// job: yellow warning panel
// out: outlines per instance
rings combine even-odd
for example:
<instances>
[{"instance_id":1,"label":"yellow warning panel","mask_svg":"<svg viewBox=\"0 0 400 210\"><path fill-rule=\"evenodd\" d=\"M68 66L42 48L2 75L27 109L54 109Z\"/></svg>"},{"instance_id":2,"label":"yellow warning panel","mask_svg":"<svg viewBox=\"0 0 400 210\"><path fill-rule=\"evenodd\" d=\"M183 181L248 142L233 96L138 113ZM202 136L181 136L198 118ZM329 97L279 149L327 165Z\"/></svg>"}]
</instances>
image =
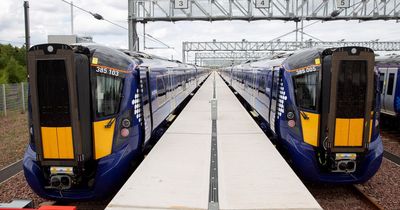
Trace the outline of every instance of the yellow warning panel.
<instances>
[{"instance_id":1,"label":"yellow warning panel","mask_svg":"<svg viewBox=\"0 0 400 210\"><path fill-rule=\"evenodd\" d=\"M45 159L55 159L59 158L58 148L57 135L57 128L53 127L41 127L41 136L42 140L43 154Z\"/></svg>"},{"instance_id":2,"label":"yellow warning panel","mask_svg":"<svg viewBox=\"0 0 400 210\"><path fill-rule=\"evenodd\" d=\"M349 133L348 146L350 146L357 147L362 146L363 138L363 131L364 119L362 118L358 118L360 119L350 119L349 122Z\"/></svg>"},{"instance_id":3,"label":"yellow warning panel","mask_svg":"<svg viewBox=\"0 0 400 210\"><path fill-rule=\"evenodd\" d=\"M105 120L96 122L93 123L94 143L95 149L95 159L97 159L101 158L110 154L112 149L113 138L115 125L115 122L108 128L105 127L108 123L111 120L115 121L115 119L109 119Z\"/></svg>"},{"instance_id":4,"label":"yellow warning panel","mask_svg":"<svg viewBox=\"0 0 400 210\"><path fill-rule=\"evenodd\" d=\"M61 159L72 159L74 158L73 143L72 135L72 131L71 127L58 127L57 130L58 145L59 157Z\"/></svg>"},{"instance_id":5,"label":"yellow warning panel","mask_svg":"<svg viewBox=\"0 0 400 210\"><path fill-rule=\"evenodd\" d=\"M303 112L303 114L300 114L303 137L304 142L314 146L318 146L318 142L319 122L319 116L321 115L317 114L308 112Z\"/></svg>"},{"instance_id":6,"label":"yellow warning panel","mask_svg":"<svg viewBox=\"0 0 400 210\"><path fill-rule=\"evenodd\" d=\"M335 135L334 146L346 146L348 145L349 127L350 120L348 119L346 119L336 118L335 129Z\"/></svg>"}]
</instances>

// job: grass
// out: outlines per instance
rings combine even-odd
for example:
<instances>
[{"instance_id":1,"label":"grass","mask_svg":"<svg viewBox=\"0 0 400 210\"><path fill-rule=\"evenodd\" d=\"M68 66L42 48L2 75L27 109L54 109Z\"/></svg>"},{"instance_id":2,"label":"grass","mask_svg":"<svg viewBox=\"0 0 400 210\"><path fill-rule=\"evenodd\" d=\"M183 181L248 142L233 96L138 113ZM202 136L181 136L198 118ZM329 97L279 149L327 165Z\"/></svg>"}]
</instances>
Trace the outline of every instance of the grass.
<instances>
[{"instance_id":1,"label":"grass","mask_svg":"<svg viewBox=\"0 0 400 210\"><path fill-rule=\"evenodd\" d=\"M6 116L0 116L0 169L24 157L23 156L29 140L29 135L27 113L22 114L18 112L13 112L15 113L10 113Z\"/></svg>"}]
</instances>

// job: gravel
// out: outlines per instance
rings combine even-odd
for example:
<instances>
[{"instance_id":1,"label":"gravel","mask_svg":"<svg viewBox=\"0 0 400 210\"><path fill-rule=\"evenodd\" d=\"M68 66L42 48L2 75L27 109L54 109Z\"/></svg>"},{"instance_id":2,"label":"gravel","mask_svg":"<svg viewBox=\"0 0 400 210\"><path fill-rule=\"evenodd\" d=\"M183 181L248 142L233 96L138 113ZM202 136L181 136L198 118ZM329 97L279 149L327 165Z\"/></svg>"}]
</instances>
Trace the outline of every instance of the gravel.
<instances>
[{"instance_id":1,"label":"gravel","mask_svg":"<svg viewBox=\"0 0 400 210\"><path fill-rule=\"evenodd\" d=\"M105 208L112 198L105 199L101 201L77 202L56 202L44 199L35 194L31 189L27 183L22 171L16 175L8 180L0 184L0 203L8 203L16 199L21 199L32 200L35 208L36 208L42 205L58 205L73 206L77 206L79 210L101 210Z\"/></svg>"},{"instance_id":2,"label":"gravel","mask_svg":"<svg viewBox=\"0 0 400 210\"><path fill-rule=\"evenodd\" d=\"M315 198L322 208L326 210L348 209L361 210L374 210L375 208L365 201L365 198L361 195L350 185L341 185L325 184L305 183L306 186L311 193Z\"/></svg>"},{"instance_id":3,"label":"gravel","mask_svg":"<svg viewBox=\"0 0 400 210\"><path fill-rule=\"evenodd\" d=\"M382 130L381 132L382 140L384 147L384 149L398 156L400 156L400 131L398 130L394 130L390 131L386 130Z\"/></svg>"},{"instance_id":4,"label":"gravel","mask_svg":"<svg viewBox=\"0 0 400 210\"><path fill-rule=\"evenodd\" d=\"M29 199L33 201L34 202L34 206L36 207L41 203L47 200L41 198L33 192L27 183L24 176L22 171L16 175L8 180L4 182L0 185L0 203L8 203L12 201L14 199Z\"/></svg>"},{"instance_id":5,"label":"gravel","mask_svg":"<svg viewBox=\"0 0 400 210\"><path fill-rule=\"evenodd\" d=\"M386 209L390 209L394 210L396 209L400 209L400 166L390 161L391 160L384 159L382 163L381 167L375 176L371 179L365 183L361 185L365 193L372 197L376 198L378 203Z\"/></svg>"},{"instance_id":6,"label":"gravel","mask_svg":"<svg viewBox=\"0 0 400 210\"><path fill-rule=\"evenodd\" d=\"M0 169L22 158L28 143L28 137L29 139L27 120L27 114L13 113L9 113L7 117L0 117Z\"/></svg>"}]
</instances>

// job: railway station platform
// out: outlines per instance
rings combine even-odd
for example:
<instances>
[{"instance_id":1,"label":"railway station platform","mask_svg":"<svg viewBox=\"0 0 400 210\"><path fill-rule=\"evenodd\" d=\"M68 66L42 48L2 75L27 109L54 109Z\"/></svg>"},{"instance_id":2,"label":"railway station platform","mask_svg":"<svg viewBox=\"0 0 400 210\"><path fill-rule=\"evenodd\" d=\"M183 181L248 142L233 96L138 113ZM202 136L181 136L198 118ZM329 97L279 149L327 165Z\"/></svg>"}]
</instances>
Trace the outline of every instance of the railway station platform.
<instances>
[{"instance_id":1,"label":"railway station platform","mask_svg":"<svg viewBox=\"0 0 400 210\"><path fill-rule=\"evenodd\" d=\"M202 86L136 170L108 205L106 210L145 209L308 209L322 209L262 131L246 111L217 73L213 73ZM215 93L217 101L217 119L212 121L210 100L213 98L214 82L216 89Z\"/></svg>"}]
</instances>

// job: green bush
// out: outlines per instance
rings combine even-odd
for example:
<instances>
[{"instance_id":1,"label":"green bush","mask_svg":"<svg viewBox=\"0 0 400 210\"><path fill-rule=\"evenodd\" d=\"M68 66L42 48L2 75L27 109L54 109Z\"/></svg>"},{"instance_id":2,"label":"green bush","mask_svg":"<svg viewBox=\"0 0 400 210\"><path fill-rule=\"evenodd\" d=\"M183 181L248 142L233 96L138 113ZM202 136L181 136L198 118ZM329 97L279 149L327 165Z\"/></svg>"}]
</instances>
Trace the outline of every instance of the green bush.
<instances>
[{"instance_id":1,"label":"green bush","mask_svg":"<svg viewBox=\"0 0 400 210\"><path fill-rule=\"evenodd\" d=\"M20 47L15 47L9 44L5 45L0 44L0 84L9 83L16 83L23 82L27 80L26 64L26 51L24 46Z\"/></svg>"}]
</instances>

